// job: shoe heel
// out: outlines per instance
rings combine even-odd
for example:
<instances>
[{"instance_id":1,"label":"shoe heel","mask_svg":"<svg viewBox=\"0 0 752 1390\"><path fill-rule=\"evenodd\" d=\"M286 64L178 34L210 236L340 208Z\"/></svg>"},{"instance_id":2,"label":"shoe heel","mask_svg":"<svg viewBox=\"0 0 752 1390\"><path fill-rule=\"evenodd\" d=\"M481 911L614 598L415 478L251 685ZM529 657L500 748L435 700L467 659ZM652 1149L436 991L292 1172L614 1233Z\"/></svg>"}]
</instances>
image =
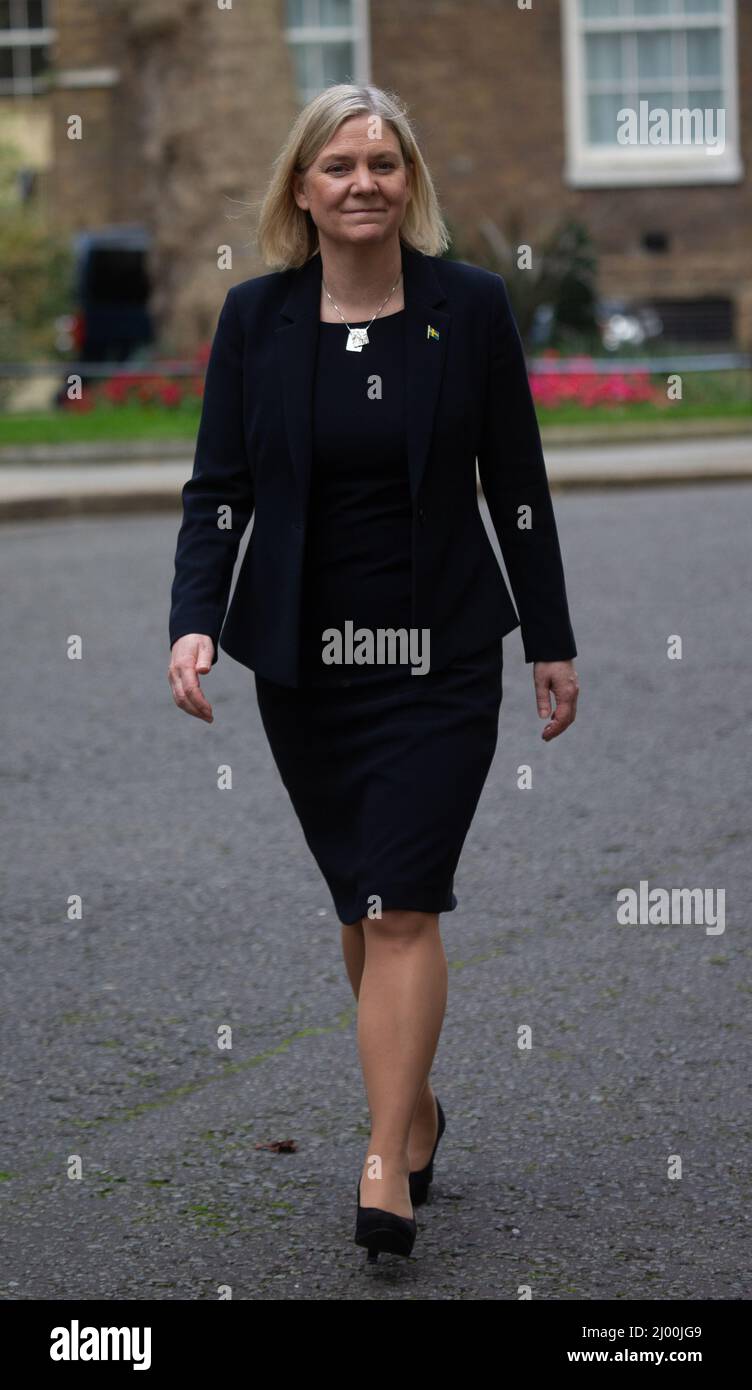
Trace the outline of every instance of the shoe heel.
<instances>
[{"instance_id":1,"label":"shoe heel","mask_svg":"<svg viewBox=\"0 0 752 1390\"><path fill-rule=\"evenodd\" d=\"M446 1118L437 1096L436 1101L438 1124L437 1135L432 1154L430 1159L423 1169L414 1171L409 1174L410 1195L413 1206L422 1204L427 1200L429 1188L434 1176L434 1160L438 1146L446 1127Z\"/></svg>"},{"instance_id":2,"label":"shoe heel","mask_svg":"<svg viewBox=\"0 0 752 1390\"><path fill-rule=\"evenodd\" d=\"M414 1218L403 1218L394 1213L378 1208L363 1208L360 1203L360 1179L356 1188L357 1210L355 1235L354 1239L356 1244L369 1250L367 1264L375 1264L381 1251L392 1253L407 1257L411 1254L417 1234L417 1224Z\"/></svg>"}]
</instances>

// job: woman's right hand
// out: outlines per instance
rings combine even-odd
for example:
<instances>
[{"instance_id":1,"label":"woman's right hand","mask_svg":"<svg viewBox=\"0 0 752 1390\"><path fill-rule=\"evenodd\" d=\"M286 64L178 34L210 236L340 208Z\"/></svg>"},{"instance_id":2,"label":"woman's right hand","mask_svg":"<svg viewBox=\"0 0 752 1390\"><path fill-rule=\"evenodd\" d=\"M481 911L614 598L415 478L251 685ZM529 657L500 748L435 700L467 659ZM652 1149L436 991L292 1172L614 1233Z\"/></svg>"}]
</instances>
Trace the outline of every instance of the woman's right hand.
<instances>
[{"instance_id":1,"label":"woman's right hand","mask_svg":"<svg viewBox=\"0 0 752 1390\"><path fill-rule=\"evenodd\" d=\"M175 702L179 708L210 723L214 721L212 710L201 689L197 674L207 674L211 669L215 650L212 638L204 634L186 634L176 640L172 647L168 678Z\"/></svg>"}]
</instances>

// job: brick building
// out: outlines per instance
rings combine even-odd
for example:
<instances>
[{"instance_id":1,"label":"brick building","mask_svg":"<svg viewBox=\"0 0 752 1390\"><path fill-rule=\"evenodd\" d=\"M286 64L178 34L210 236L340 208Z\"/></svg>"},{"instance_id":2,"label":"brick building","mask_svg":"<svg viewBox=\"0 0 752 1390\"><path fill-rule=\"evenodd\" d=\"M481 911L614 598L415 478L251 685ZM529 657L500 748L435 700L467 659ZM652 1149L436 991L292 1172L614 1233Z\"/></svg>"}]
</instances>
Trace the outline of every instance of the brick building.
<instances>
[{"instance_id":1,"label":"brick building","mask_svg":"<svg viewBox=\"0 0 752 1390\"><path fill-rule=\"evenodd\" d=\"M445 212L467 258L487 258L486 222L502 226L513 212L532 247L555 218L568 212L589 226L598 251L601 293L688 302L707 298L730 303L737 344L752 348L752 187L747 173L752 147L752 0L231 0L137 0L8 0L0 16L0 130L18 139L26 168L38 171L37 191L55 225L71 231L118 223L144 224L152 234L153 312L173 343L186 347L208 333L217 315L217 247L232 246L233 270L220 272L230 283L265 270L254 251L252 205L263 193L272 162L301 103L331 81L368 81L397 91L407 104ZM641 107L724 112L723 141L707 126L703 137L651 143L643 126L634 144L619 142L617 112ZM69 139L70 116L81 116L83 139Z\"/></svg>"}]
</instances>

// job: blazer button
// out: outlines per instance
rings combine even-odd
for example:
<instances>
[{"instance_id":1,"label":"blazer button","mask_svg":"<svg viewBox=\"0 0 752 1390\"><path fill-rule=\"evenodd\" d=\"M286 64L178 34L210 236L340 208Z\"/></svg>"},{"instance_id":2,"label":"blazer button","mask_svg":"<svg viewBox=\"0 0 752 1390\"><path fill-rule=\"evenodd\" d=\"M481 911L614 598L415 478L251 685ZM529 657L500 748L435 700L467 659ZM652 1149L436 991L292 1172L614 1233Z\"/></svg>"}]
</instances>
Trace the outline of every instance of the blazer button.
<instances>
[{"instance_id":1,"label":"blazer button","mask_svg":"<svg viewBox=\"0 0 752 1390\"><path fill-rule=\"evenodd\" d=\"M418 511L418 515L420 522L424 522L425 518L425 513L422 507Z\"/></svg>"}]
</instances>

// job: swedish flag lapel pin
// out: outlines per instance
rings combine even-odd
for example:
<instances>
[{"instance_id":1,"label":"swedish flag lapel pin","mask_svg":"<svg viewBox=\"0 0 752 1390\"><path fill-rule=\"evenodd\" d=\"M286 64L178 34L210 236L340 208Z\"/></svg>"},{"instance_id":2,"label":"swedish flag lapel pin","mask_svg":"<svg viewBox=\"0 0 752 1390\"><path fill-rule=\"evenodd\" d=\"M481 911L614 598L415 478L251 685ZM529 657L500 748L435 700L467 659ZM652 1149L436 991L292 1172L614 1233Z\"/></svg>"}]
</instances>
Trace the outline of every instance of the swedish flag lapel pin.
<instances>
[{"instance_id":1,"label":"swedish flag lapel pin","mask_svg":"<svg viewBox=\"0 0 752 1390\"><path fill-rule=\"evenodd\" d=\"M439 331L438 331L429 324L427 326L427 340L432 338L438 340L440 337Z\"/></svg>"}]
</instances>

